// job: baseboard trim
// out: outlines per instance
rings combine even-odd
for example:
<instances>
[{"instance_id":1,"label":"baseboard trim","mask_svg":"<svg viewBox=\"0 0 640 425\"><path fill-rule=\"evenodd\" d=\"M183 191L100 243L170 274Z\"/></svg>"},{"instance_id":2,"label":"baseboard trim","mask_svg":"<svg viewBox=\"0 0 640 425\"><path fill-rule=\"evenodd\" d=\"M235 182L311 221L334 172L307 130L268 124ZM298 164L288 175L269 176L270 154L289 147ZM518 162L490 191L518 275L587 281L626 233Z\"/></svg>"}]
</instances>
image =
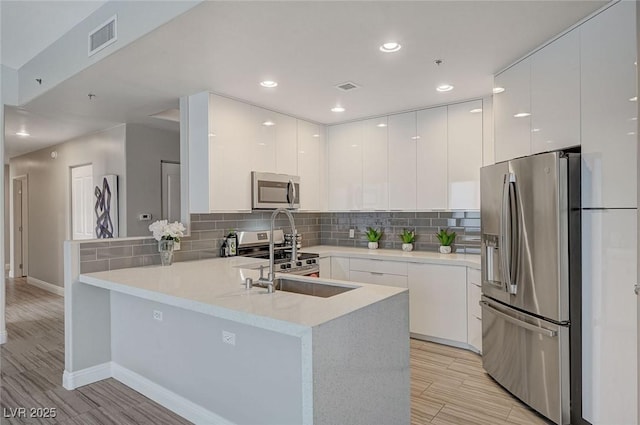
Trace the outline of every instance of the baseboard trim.
<instances>
[{"instance_id":1,"label":"baseboard trim","mask_svg":"<svg viewBox=\"0 0 640 425\"><path fill-rule=\"evenodd\" d=\"M416 339L451 346L458 348L465 349L469 351L475 352L476 354L480 354L478 350L466 343L452 340L428 336L416 333L410 333L410 337Z\"/></svg>"},{"instance_id":2,"label":"baseboard trim","mask_svg":"<svg viewBox=\"0 0 640 425\"><path fill-rule=\"evenodd\" d=\"M63 373L63 387L68 390L73 390L80 387L96 382L112 377L112 362L107 362L98 365L73 372L70 372L66 370Z\"/></svg>"},{"instance_id":3,"label":"baseboard trim","mask_svg":"<svg viewBox=\"0 0 640 425\"><path fill-rule=\"evenodd\" d=\"M31 285L60 296L64 296L64 288L32 277L28 276L26 282Z\"/></svg>"},{"instance_id":4,"label":"baseboard trim","mask_svg":"<svg viewBox=\"0 0 640 425\"><path fill-rule=\"evenodd\" d=\"M0 345L6 343L8 338L8 335L6 330L2 330L4 331L0 332Z\"/></svg>"},{"instance_id":5,"label":"baseboard trim","mask_svg":"<svg viewBox=\"0 0 640 425\"><path fill-rule=\"evenodd\" d=\"M134 372L115 363L111 363L111 367L112 377L131 388L179 415L196 424L233 425L233 423L200 406L146 378Z\"/></svg>"}]
</instances>

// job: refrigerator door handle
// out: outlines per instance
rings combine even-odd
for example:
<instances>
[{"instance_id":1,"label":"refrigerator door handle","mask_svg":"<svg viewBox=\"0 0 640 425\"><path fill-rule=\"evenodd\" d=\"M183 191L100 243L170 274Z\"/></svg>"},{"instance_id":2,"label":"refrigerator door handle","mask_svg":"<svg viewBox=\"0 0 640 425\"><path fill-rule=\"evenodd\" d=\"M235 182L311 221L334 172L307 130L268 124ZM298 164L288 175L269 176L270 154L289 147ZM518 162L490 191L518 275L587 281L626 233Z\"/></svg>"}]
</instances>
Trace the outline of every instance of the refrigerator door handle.
<instances>
[{"instance_id":1,"label":"refrigerator door handle","mask_svg":"<svg viewBox=\"0 0 640 425\"><path fill-rule=\"evenodd\" d=\"M501 318L506 321L533 332L539 333L551 338L557 336L557 331L552 330L525 322L509 315L493 307L485 301L481 301L480 303L482 307L487 309L493 314Z\"/></svg>"},{"instance_id":2,"label":"refrigerator door handle","mask_svg":"<svg viewBox=\"0 0 640 425\"><path fill-rule=\"evenodd\" d=\"M512 254L513 240L513 215L511 211L510 194L511 184L516 182L515 174L511 173L504 174L502 198L502 205L500 219L500 256L505 284L507 291L511 294L516 294L517 290L517 286L512 280L512 262L513 258Z\"/></svg>"}]
</instances>

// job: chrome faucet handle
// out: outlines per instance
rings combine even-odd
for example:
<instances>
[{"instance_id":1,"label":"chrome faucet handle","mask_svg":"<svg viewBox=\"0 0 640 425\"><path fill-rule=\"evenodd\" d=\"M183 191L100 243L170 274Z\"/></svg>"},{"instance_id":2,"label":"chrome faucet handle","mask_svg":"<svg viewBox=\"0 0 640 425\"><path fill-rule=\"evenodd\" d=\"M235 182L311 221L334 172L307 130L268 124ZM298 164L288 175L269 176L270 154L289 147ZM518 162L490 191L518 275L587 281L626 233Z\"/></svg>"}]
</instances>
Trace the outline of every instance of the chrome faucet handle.
<instances>
[{"instance_id":1,"label":"chrome faucet handle","mask_svg":"<svg viewBox=\"0 0 640 425\"><path fill-rule=\"evenodd\" d=\"M267 288L267 292L270 293L274 293L275 291L274 282L272 281L270 281L266 283Z\"/></svg>"},{"instance_id":2,"label":"chrome faucet handle","mask_svg":"<svg viewBox=\"0 0 640 425\"><path fill-rule=\"evenodd\" d=\"M248 276L245 280L245 288L247 289L251 289L253 285L253 279L249 277Z\"/></svg>"},{"instance_id":3,"label":"chrome faucet handle","mask_svg":"<svg viewBox=\"0 0 640 425\"><path fill-rule=\"evenodd\" d=\"M261 265L259 269L260 273L260 275L259 279L262 280L264 279L263 272L264 274L264 267L266 266L262 265Z\"/></svg>"}]
</instances>

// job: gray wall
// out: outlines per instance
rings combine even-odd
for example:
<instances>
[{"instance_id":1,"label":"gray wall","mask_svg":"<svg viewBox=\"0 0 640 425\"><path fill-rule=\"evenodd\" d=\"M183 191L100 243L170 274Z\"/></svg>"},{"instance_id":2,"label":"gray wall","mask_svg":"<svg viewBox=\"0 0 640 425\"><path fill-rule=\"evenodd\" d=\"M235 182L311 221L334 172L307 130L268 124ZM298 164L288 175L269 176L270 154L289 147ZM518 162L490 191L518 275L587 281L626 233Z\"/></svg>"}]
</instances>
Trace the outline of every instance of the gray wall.
<instances>
[{"instance_id":1,"label":"gray wall","mask_svg":"<svg viewBox=\"0 0 640 425\"><path fill-rule=\"evenodd\" d=\"M127 236L149 236L148 225L161 217L161 161L180 162L180 139L179 132L155 129L140 125L128 124L126 128L126 164L127 186L126 212ZM152 213L152 221L138 221L139 213Z\"/></svg>"},{"instance_id":2,"label":"gray wall","mask_svg":"<svg viewBox=\"0 0 640 425\"><path fill-rule=\"evenodd\" d=\"M5 163L4 168L4 245L5 259L4 261L5 265L9 263L10 237L9 239L9 213L10 209L9 190L9 184L10 180L9 175L9 165Z\"/></svg>"},{"instance_id":3,"label":"gray wall","mask_svg":"<svg viewBox=\"0 0 640 425\"><path fill-rule=\"evenodd\" d=\"M93 163L94 183L104 174L116 174L119 178L119 217L125 217L126 205L125 126L121 125L104 131L80 137L64 143L11 159L10 164L10 177L28 175L29 233L28 247L29 265L28 276L59 286L63 286L63 241L71 237L70 167ZM120 220L120 234L126 234L126 220ZM52 159L50 153L55 150L58 154L57 159Z\"/></svg>"}]
</instances>

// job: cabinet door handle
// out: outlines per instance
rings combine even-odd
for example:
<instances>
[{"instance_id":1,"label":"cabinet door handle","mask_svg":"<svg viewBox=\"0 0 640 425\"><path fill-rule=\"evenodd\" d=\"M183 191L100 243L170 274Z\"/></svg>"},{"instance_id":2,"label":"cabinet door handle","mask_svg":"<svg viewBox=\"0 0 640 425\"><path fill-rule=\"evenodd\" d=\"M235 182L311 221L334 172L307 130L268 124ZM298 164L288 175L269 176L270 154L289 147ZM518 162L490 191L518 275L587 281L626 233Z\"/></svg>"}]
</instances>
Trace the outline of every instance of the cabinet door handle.
<instances>
[{"instance_id":1,"label":"cabinet door handle","mask_svg":"<svg viewBox=\"0 0 640 425\"><path fill-rule=\"evenodd\" d=\"M383 274L384 273L377 272L369 272L373 275L375 275L382 276Z\"/></svg>"}]
</instances>

